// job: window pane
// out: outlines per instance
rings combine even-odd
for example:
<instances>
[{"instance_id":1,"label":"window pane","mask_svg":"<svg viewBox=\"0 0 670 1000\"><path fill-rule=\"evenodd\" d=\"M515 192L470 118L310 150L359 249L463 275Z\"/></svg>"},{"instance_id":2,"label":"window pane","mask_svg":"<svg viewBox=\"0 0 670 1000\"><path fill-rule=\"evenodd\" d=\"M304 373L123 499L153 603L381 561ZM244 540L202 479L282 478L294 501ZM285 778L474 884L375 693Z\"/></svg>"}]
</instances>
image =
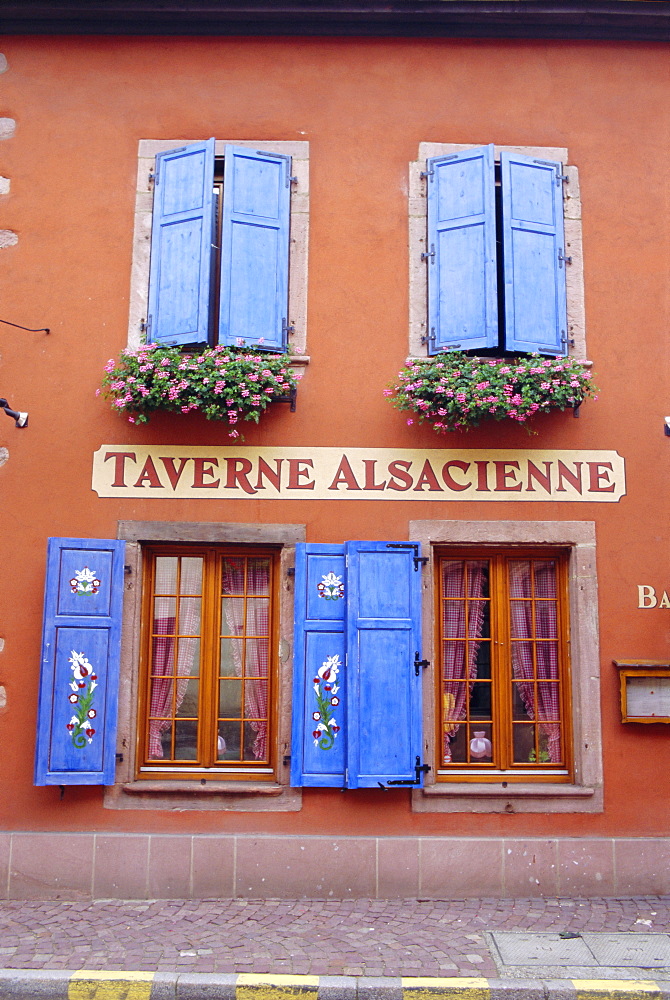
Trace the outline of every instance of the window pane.
<instances>
[{"instance_id":1,"label":"window pane","mask_svg":"<svg viewBox=\"0 0 670 1000\"><path fill-rule=\"evenodd\" d=\"M259 639L250 639L245 644L245 675L252 677L267 677L269 666L269 646L267 640Z\"/></svg>"},{"instance_id":2,"label":"window pane","mask_svg":"<svg viewBox=\"0 0 670 1000\"><path fill-rule=\"evenodd\" d=\"M493 752L491 726L476 724L469 727L469 742L468 751L470 761L476 763L491 763Z\"/></svg>"},{"instance_id":3,"label":"window pane","mask_svg":"<svg viewBox=\"0 0 670 1000\"><path fill-rule=\"evenodd\" d=\"M538 560L534 560L535 596L539 598L556 598L556 563L552 560L544 561Z\"/></svg>"},{"instance_id":4,"label":"window pane","mask_svg":"<svg viewBox=\"0 0 670 1000\"><path fill-rule=\"evenodd\" d=\"M458 725L451 728L445 727L443 746L443 753L442 764L462 764L467 762L467 726Z\"/></svg>"},{"instance_id":5,"label":"window pane","mask_svg":"<svg viewBox=\"0 0 670 1000\"><path fill-rule=\"evenodd\" d=\"M222 719L240 719L242 712L242 681L237 679L228 678L220 680L219 685L219 717Z\"/></svg>"},{"instance_id":6,"label":"window pane","mask_svg":"<svg viewBox=\"0 0 670 1000\"><path fill-rule=\"evenodd\" d=\"M554 642L538 642L536 648L536 655L538 679L543 680L558 679L559 675L558 656L558 643Z\"/></svg>"},{"instance_id":7,"label":"window pane","mask_svg":"<svg viewBox=\"0 0 670 1000\"><path fill-rule=\"evenodd\" d=\"M164 597L155 598L154 605L154 631L160 634L174 633L176 614L176 598Z\"/></svg>"},{"instance_id":8,"label":"window pane","mask_svg":"<svg viewBox=\"0 0 670 1000\"><path fill-rule=\"evenodd\" d=\"M230 635L235 636L240 635L244 632L245 610L245 603L244 598L236 598L224 597L222 600L222 610L221 625L222 635Z\"/></svg>"},{"instance_id":9,"label":"window pane","mask_svg":"<svg viewBox=\"0 0 670 1000\"><path fill-rule=\"evenodd\" d=\"M544 683L540 682L537 686L537 701L539 709L539 719L542 721L560 721L560 712L559 685L556 683Z\"/></svg>"},{"instance_id":10,"label":"window pane","mask_svg":"<svg viewBox=\"0 0 670 1000\"><path fill-rule=\"evenodd\" d=\"M223 561L222 584L222 593L225 595L235 594L239 595L244 593L245 576L245 559L242 557L225 557Z\"/></svg>"},{"instance_id":11,"label":"window pane","mask_svg":"<svg viewBox=\"0 0 670 1000\"><path fill-rule=\"evenodd\" d=\"M520 764L537 763L536 739L535 738L536 732L534 724L523 724L515 723L513 728L514 734L513 738L514 746L514 764Z\"/></svg>"},{"instance_id":12,"label":"window pane","mask_svg":"<svg viewBox=\"0 0 670 1000\"><path fill-rule=\"evenodd\" d=\"M250 558L247 562L247 573L248 577L247 588L248 593L252 595L269 595L269 581L270 561L266 558Z\"/></svg>"},{"instance_id":13,"label":"window pane","mask_svg":"<svg viewBox=\"0 0 670 1000\"><path fill-rule=\"evenodd\" d=\"M535 605L535 633L536 637L541 638L553 639L557 638L557 606L555 601L548 600L546 601L537 601Z\"/></svg>"},{"instance_id":14,"label":"window pane","mask_svg":"<svg viewBox=\"0 0 670 1000\"><path fill-rule=\"evenodd\" d=\"M513 717L514 721L526 721L530 718L534 719L535 713L535 696L534 687L531 683L525 684L513 683L512 688L513 696ZM530 714L526 706L527 704L530 709Z\"/></svg>"},{"instance_id":15,"label":"window pane","mask_svg":"<svg viewBox=\"0 0 670 1000\"><path fill-rule=\"evenodd\" d=\"M269 600L262 597L260 598L251 598L247 600L246 623L246 629L247 635L251 635L264 636L268 635L269 611Z\"/></svg>"},{"instance_id":16,"label":"window pane","mask_svg":"<svg viewBox=\"0 0 670 1000\"><path fill-rule=\"evenodd\" d=\"M470 699L469 714L471 719L491 719L491 685L487 682L482 683L478 682L473 684Z\"/></svg>"},{"instance_id":17,"label":"window pane","mask_svg":"<svg viewBox=\"0 0 670 1000\"><path fill-rule=\"evenodd\" d=\"M536 663L535 662L535 644L531 642L513 642L511 646L512 664L513 677L516 679L524 679L533 680L535 676Z\"/></svg>"},{"instance_id":18,"label":"window pane","mask_svg":"<svg viewBox=\"0 0 670 1000\"><path fill-rule=\"evenodd\" d=\"M179 721L175 723L175 760L183 760L194 761L198 759L197 737L198 729L198 723L195 721Z\"/></svg>"},{"instance_id":19,"label":"window pane","mask_svg":"<svg viewBox=\"0 0 670 1000\"><path fill-rule=\"evenodd\" d=\"M201 611L201 598L181 598L179 605L179 633L182 635L200 635Z\"/></svg>"},{"instance_id":20,"label":"window pane","mask_svg":"<svg viewBox=\"0 0 670 1000\"><path fill-rule=\"evenodd\" d=\"M443 677L445 680L455 678L465 678L466 674L466 655L465 657L466 646L465 642L447 642L443 643Z\"/></svg>"},{"instance_id":21,"label":"window pane","mask_svg":"<svg viewBox=\"0 0 670 1000\"><path fill-rule=\"evenodd\" d=\"M174 661L175 641L172 636L158 634L152 638L152 651L151 674L162 676L172 676L174 673Z\"/></svg>"},{"instance_id":22,"label":"window pane","mask_svg":"<svg viewBox=\"0 0 670 1000\"><path fill-rule=\"evenodd\" d=\"M194 637L192 638L182 638L178 640L177 674L181 676L194 676L199 674L200 670L200 642L199 638Z\"/></svg>"},{"instance_id":23,"label":"window pane","mask_svg":"<svg viewBox=\"0 0 670 1000\"><path fill-rule=\"evenodd\" d=\"M229 761L237 761L241 760L240 750L241 742L241 722L219 722L218 751L218 759Z\"/></svg>"},{"instance_id":24,"label":"window pane","mask_svg":"<svg viewBox=\"0 0 670 1000\"><path fill-rule=\"evenodd\" d=\"M149 760L155 760L172 759L172 721L150 720L148 734L148 741L147 756Z\"/></svg>"},{"instance_id":25,"label":"window pane","mask_svg":"<svg viewBox=\"0 0 670 1000\"><path fill-rule=\"evenodd\" d=\"M464 718L466 713L466 682L448 681L445 685L445 689L443 693L443 719L444 723L451 722L457 722Z\"/></svg>"},{"instance_id":26,"label":"window pane","mask_svg":"<svg viewBox=\"0 0 670 1000\"><path fill-rule=\"evenodd\" d=\"M464 608L464 602L451 600L447 600L443 602L443 616L442 623L443 635L448 638L465 638L465 626L466 622Z\"/></svg>"},{"instance_id":27,"label":"window pane","mask_svg":"<svg viewBox=\"0 0 670 1000\"><path fill-rule=\"evenodd\" d=\"M462 599L465 595L464 586L465 582L464 577L464 562L460 560L442 560L442 576L443 596L446 598L458 598Z\"/></svg>"},{"instance_id":28,"label":"window pane","mask_svg":"<svg viewBox=\"0 0 670 1000\"><path fill-rule=\"evenodd\" d=\"M177 590L177 572L178 560L176 556L165 557L158 556L155 561L155 594L175 594Z\"/></svg>"},{"instance_id":29,"label":"window pane","mask_svg":"<svg viewBox=\"0 0 670 1000\"><path fill-rule=\"evenodd\" d=\"M181 564L180 587L180 594L185 595L199 595L202 591L202 569L203 561L201 557L181 557Z\"/></svg>"},{"instance_id":30,"label":"window pane","mask_svg":"<svg viewBox=\"0 0 670 1000\"><path fill-rule=\"evenodd\" d=\"M509 560L508 565L509 588L510 598L524 598L528 599L532 598L532 587L531 564L530 560Z\"/></svg>"},{"instance_id":31,"label":"window pane","mask_svg":"<svg viewBox=\"0 0 670 1000\"><path fill-rule=\"evenodd\" d=\"M241 675L241 663L240 640L223 637L220 641L220 666L219 664L220 675L224 677L235 677Z\"/></svg>"},{"instance_id":32,"label":"window pane","mask_svg":"<svg viewBox=\"0 0 670 1000\"><path fill-rule=\"evenodd\" d=\"M257 722L249 722L244 724L244 761L264 762L266 758L266 740L264 735L266 728L265 723Z\"/></svg>"},{"instance_id":33,"label":"window pane","mask_svg":"<svg viewBox=\"0 0 670 1000\"><path fill-rule=\"evenodd\" d=\"M176 688L176 715L180 718L189 718L193 719L198 717L198 709L199 683L198 679L192 679L177 681Z\"/></svg>"}]
</instances>

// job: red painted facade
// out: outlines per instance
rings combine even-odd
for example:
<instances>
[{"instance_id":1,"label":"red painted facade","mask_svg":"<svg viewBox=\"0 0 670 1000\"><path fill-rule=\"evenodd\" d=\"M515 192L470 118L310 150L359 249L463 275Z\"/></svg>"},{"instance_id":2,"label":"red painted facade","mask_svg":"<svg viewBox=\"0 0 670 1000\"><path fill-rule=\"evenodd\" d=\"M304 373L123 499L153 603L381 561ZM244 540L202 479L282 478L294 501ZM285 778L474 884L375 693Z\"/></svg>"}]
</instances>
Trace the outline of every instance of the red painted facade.
<instances>
[{"instance_id":1,"label":"red painted facade","mask_svg":"<svg viewBox=\"0 0 670 1000\"><path fill-rule=\"evenodd\" d=\"M3 589L0 664L2 748L0 755L0 896L75 892L53 847L62 833L80 833L86 858L103 845L135 854L153 836L156 852L191 841L194 860L238 842L238 874L222 859L212 879L220 894L397 894L530 893L522 864L503 881L497 867L505 842L520 856L525 842L536 845L539 891L668 892L667 837L670 815L669 724L621 724L617 660L670 660L668 542L670 478L664 419L669 411L670 213L668 50L664 42L423 38L8 36L3 47L8 69L0 76L0 114L17 125L0 144L0 174L10 182L0 200L3 229L19 238L0 250L3 277L2 318L50 334L1 327L0 394L31 416L28 428L18 429L0 415ZM304 525L308 543L409 538L411 520L481 522L592 522L596 528L603 811L500 810L418 811L411 791L304 789L293 811L236 806L200 810L196 793L188 807L106 808L102 788L32 786L46 543L47 537L117 538L118 521ZM625 461L626 493L616 502L580 502L410 499L267 497L100 497L92 488L93 455L102 445L219 448L230 444L222 427L194 415L156 415L147 426L132 426L95 395L106 362L127 344L138 146L141 139L185 141L213 136L235 140L309 142L309 258L305 364L295 413L276 403L258 426L245 425L245 448L320 449L468 449L487 461L491 450L616 451ZM382 393L409 355L408 167L426 142L525 147L567 147L581 190L586 349L600 393L574 420L570 412L538 417L533 438L522 427L497 424L439 436L427 425L410 425ZM318 871L317 853L336 840L358 885ZM198 893L203 879L171 883L168 856L153 895ZM569 882L568 865L577 857L584 882ZM640 598L638 587L654 588L657 604ZM448 875L455 858L470 881ZM299 877L300 848L310 857ZM407 878L391 877L396 861Z\"/></svg>"}]
</instances>

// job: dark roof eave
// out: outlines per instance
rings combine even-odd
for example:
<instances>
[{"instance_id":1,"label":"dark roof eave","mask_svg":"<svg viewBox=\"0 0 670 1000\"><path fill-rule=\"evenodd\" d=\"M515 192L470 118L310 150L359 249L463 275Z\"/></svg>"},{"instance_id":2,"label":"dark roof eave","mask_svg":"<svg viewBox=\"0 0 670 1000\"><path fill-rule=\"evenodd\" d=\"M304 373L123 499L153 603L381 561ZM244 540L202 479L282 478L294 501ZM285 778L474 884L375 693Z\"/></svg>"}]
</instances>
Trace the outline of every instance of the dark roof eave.
<instances>
[{"instance_id":1,"label":"dark roof eave","mask_svg":"<svg viewBox=\"0 0 670 1000\"><path fill-rule=\"evenodd\" d=\"M494 0L390 0L383 2L332 0L148 0L4 0L0 9L0 32L10 34L253 35L307 35L585 39L670 42L670 0Z\"/></svg>"}]
</instances>

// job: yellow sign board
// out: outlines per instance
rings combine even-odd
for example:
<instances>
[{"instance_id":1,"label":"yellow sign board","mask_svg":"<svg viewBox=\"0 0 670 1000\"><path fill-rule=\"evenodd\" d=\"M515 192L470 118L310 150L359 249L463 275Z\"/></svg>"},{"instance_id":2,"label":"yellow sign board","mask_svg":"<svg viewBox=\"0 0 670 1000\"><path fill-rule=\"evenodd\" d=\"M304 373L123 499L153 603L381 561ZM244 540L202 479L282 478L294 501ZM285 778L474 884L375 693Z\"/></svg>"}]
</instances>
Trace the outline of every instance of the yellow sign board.
<instances>
[{"instance_id":1,"label":"yellow sign board","mask_svg":"<svg viewBox=\"0 0 670 1000\"><path fill-rule=\"evenodd\" d=\"M201 447L161 445L104 445L94 454L92 488L100 497L308 499L381 500L445 500L589 502L617 502L625 493L624 459L614 451L597 451L404 449L241 447Z\"/></svg>"}]
</instances>

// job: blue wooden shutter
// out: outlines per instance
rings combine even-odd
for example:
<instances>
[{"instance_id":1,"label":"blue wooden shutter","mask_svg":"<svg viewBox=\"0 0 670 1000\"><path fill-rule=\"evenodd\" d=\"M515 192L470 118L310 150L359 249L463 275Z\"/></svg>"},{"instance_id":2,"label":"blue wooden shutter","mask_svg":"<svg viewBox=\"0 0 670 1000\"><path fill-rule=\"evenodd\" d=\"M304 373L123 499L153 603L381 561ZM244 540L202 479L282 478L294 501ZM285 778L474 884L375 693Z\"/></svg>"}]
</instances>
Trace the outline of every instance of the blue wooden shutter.
<instances>
[{"instance_id":1,"label":"blue wooden shutter","mask_svg":"<svg viewBox=\"0 0 670 1000\"><path fill-rule=\"evenodd\" d=\"M348 597L347 606L347 747L348 787L372 787L392 781L413 781L416 777L417 757L421 757L421 668L418 677L414 667L415 654L421 651L420 631L421 579L420 564L415 559L419 547L395 543L354 541L346 544Z\"/></svg>"},{"instance_id":2,"label":"blue wooden shutter","mask_svg":"<svg viewBox=\"0 0 670 1000\"><path fill-rule=\"evenodd\" d=\"M113 784L115 769L117 704L124 569L123 564L124 542L115 540L50 538L48 548L35 772L35 785Z\"/></svg>"},{"instance_id":3,"label":"blue wooden shutter","mask_svg":"<svg viewBox=\"0 0 670 1000\"><path fill-rule=\"evenodd\" d=\"M562 171L561 164L503 152L501 156L505 319L505 345L508 350L558 355L567 353L567 329L563 210Z\"/></svg>"},{"instance_id":4,"label":"blue wooden shutter","mask_svg":"<svg viewBox=\"0 0 670 1000\"><path fill-rule=\"evenodd\" d=\"M495 215L494 148L491 144L448 156L427 159L428 349L430 354L454 348L465 350L498 346L498 320Z\"/></svg>"},{"instance_id":5,"label":"blue wooden shutter","mask_svg":"<svg viewBox=\"0 0 670 1000\"><path fill-rule=\"evenodd\" d=\"M346 737L345 710L346 695L344 626L346 597L344 549L342 545L324 544L299 544L296 549L294 665L293 690L293 722L291 764L291 785L344 787Z\"/></svg>"},{"instance_id":6,"label":"blue wooden shutter","mask_svg":"<svg viewBox=\"0 0 670 1000\"><path fill-rule=\"evenodd\" d=\"M212 259L214 227L214 199L213 192L215 139L209 140L156 155L156 163L150 270L148 336L149 342L171 345L185 345L203 343L209 340L212 287Z\"/></svg>"},{"instance_id":7,"label":"blue wooden shutter","mask_svg":"<svg viewBox=\"0 0 670 1000\"><path fill-rule=\"evenodd\" d=\"M277 351L285 351L288 320L289 225L291 157L226 145L224 164L224 187L222 220L219 342L235 346L239 340L254 347Z\"/></svg>"}]
</instances>

